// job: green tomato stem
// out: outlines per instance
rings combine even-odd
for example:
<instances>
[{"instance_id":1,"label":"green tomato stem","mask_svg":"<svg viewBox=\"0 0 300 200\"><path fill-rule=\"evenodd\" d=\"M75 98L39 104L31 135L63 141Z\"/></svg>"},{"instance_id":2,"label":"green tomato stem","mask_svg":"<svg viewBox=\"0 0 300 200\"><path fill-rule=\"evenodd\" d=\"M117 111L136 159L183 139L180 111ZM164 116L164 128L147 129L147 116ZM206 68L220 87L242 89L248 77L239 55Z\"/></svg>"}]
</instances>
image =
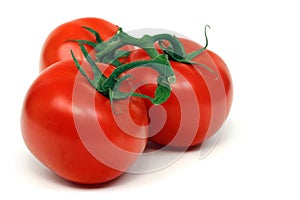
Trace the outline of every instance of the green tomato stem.
<instances>
[{"instance_id":1,"label":"green tomato stem","mask_svg":"<svg viewBox=\"0 0 300 200\"><path fill-rule=\"evenodd\" d=\"M167 100L170 95L171 91L171 87L169 85L174 83L176 80L173 69L171 67L168 61L168 56L164 54L158 54L155 59L139 61L129 63L121 65L114 70L109 77L105 77L102 73L98 68L96 63L89 55L83 44L80 44L80 47L87 61L93 70L94 76L93 80L89 78L72 52L71 53L76 66L81 73L97 91L107 97L112 101L114 99L122 99L127 97L131 95L150 99L154 104L160 104ZM149 67L155 70L159 73L158 82L158 87L156 88L155 97L153 98L143 95L133 94L132 92L124 93L120 92L119 89L120 83L127 79L128 75L125 75L125 78L120 76L125 72L131 69L140 67Z\"/></svg>"},{"instance_id":2,"label":"green tomato stem","mask_svg":"<svg viewBox=\"0 0 300 200\"><path fill-rule=\"evenodd\" d=\"M139 47L145 50L149 56L150 58L154 58L160 54L154 46L154 43L157 41L164 40L168 41L173 48L174 55L182 57L186 54L180 42L175 36L171 36L170 34L160 34L152 36L148 35L144 35L143 37L139 38L137 38L133 37L122 31L121 27L118 32L109 40L101 43L96 47L96 51L98 52L96 55L98 60L100 61L106 56L110 54L116 50L126 45L130 45Z\"/></svg>"},{"instance_id":3,"label":"green tomato stem","mask_svg":"<svg viewBox=\"0 0 300 200\"><path fill-rule=\"evenodd\" d=\"M94 75L94 79L92 80L88 77L73 53L71 51L76 66L81 73L97 91L111 99L109 100L126 98L129 96L136 96L149 99L155 104L160 104L167 100L171 92L171 84L175 83L176 79L174 72L169 61L169 57L178 62L193 64L192 59L201 53L206 49L208 42L206 32L207 25L205 29L206 46L189 54L186 53L180 41L176 37L169 34L160 34L152 36L148 35L138 38L129 35L120 28L116 34L107 41L103 41L99 34L94 30L88 27L82 27L96 36L96 44L86 40L77 40L80 46L82 52L93 71ZM129 74L122 76L123 73L138 67L150 67L158 72L157 85L154 98L145 95L132 92L125 93L118 90L122 82L132 76ZM125 45L129 45L138 47L144 49L149 56L151 60L142 60L124 64L120 62L118 58L129 55L130 53L119 49ZM111 73L110 77L105 77L98 68L96 62L111 64L118 67ZM86 44L95 47L96 56L96 60L93 60L83 45ZM158 41L164 53L160 54L153 44ZM166 40L169 44L163 46Z\"/></svg>"}]
</instances>

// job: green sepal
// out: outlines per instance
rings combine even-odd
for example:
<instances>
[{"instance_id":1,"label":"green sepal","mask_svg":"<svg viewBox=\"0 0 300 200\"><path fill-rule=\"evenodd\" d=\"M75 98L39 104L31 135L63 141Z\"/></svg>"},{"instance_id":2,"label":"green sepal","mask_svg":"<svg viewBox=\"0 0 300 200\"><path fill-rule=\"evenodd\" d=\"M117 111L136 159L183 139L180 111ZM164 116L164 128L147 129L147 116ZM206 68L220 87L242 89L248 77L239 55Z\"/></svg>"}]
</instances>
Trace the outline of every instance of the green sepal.
<instances>
[{"instance_id":1,"label":"green sepal","mask_svg":"<svg viewBox=\"0 0 300 200\"><path fill-rule=\"evenodd\" d=\"M83 44L80 44L80 46L81 50L85 57L87 61L91 67L94 74L94 77L92 81L93 81L93 85L96 89L96 90L101 92L102 91L100 86L102 86L98 84L102 82L101 80L106 79L106 78L99 69L96 63L85 48Z\"/></svg>"},{"instance_id":2,"label":"green sepal","mask_svg":"<svg viewBox=\"0 0 300 200\"><path fill-rule=\"evenodd\" d=\"M119 59L122 58L128 57L130 53L130 51L122 50L118 50L114 53L113 57L111 54L109 54L102 58L101 62L103 62L101 63L111 64L117 67L122 65L123 63L120 62Z\"/></svg>"},{"instance_id":3,"label":"green sepal","mask_svg":"<svg viewBox=\"0 0 300 200\"><path fill-rule=\"evenodd\" d=\"M130 51L124 50L119 50L115 51L114 57L117 59L127 57L130 55Z\"/></svg>"},{"instance_id":4,"label":"green sepal","mask_svg":"<svg viewBox=\"0 0 300 200\"><path fill-rule=\"evenodd\" d=\"M118 79L113 90L109 89L109 97L111 101L114 100L126 99L127 98L131 96L133 96L148 99L154 104L160 104L166 101L169 97L171 93L171 90L170 85L165 83L164 79L159 76L157 80L157 87L155 93L155 97L153 98L149 96L140 93L136 93L132 91L128 92L120 92L119 89L121 85L122 82L133 76L131 74L127 74Z\"/></svg>"},{"instance_id":5,"label":"green sepal","mask_svg":"<svg viewBox=\"0 0 300 200\"><path fill-rule=\"evenodd\" d=\"M173 36L173 41L176 41L176 46L172 46L171 42L168 46L163 40L159 40L158 43L160 47L163 51L166 54L172 59L176 61L183 59L186 55L186 54L183 47L181 43L178 39L177 37Z\"/></svg>"},{"instance_id":6,"label":"green sepal","mask_svg":"<svg viewBox=\"0 0 300 200\"><path fill-rule=\"evenodd\" d=\"M83 40L73 40L73 41L78 43L79 44L85 44L94 48L97 46L97 43L91 42L93 41Z\"/></svg>"},{"instance_id":7,"label":"green sepal","mask_svg":"<svg viewBox=\"0 0 300 200\"><path fill-rule=\"evenodd\" d=\"M98 32L95 30L89 27L83 26L82 27L90 32L95 36L97 43L102 43L103 41Z\"/></svg>"},{"instance_id":8,"label":"green sepal","mask_svg":"<svg viewBox=\"0 0 300 200\"><path fill-rule=\"evenodd\" d=\"M205 35L205 39L206 41L205 46L198 50L192 52L188 54L187 53L185 57L187 60L191 60L190 61L199 55L207 48L208 44L207 29L207 28L211 28L209 27L211 26L207 25L206 24L204 33Z\"/></svg>"},{"instance_id":9,"label":"green sepal","mask_svg":"<svg viewBox=\"0 0 300 200\"><path fill-rule=\"evenodd\" d=\"M169 98L171 93L171 89L170 85L165 83L163 79L159 76L157 80L157 87L155 93L155 97L151 99L150 99L153 104L160 104L164 102Z\"/></svg>"},{"instance_id":10,"label":"green sepal","mask_svg":"<svg viewBox=\"0 0 300 200\"><path fill-rule=\"evenodd\" d=\"M216 72L206 65L201 63L193 62L189 62L188 64L194 65L202 67L207 70L211 73L215 75L217 77L215 79L217 80L219 77L218 73Z\"/></svg>"},{"instance_id":11,"label":"green sepal","mask_svg":"<svg viewBox=\"0 0 300 200\"><path fill-rule=\"evenodd\" d=\"M75 64L77 68L83 76L87 79L90 84L94 86L93 83L93 82L87 75L81 66L81 64L79 63L72 50L70 50L71 54L72 57Z\"/></svg>"},{"instance_id":12,"label":"green sepal","mask_svg":"<svg viewBox=\"0 0 300 200\"><path fill-rule=\"evenodd\" d=\"M122 83L129 78L133 76L131 74L127 74L123 76L122 77L117 79L115 85L113 89L110 89L109 87L110 93L110 99L113 100L117 99L117 100L121 99L125 99L129 97L130 95L131 97L132 92L120 92L119 89Z\"/></svg>"}]
</instances>

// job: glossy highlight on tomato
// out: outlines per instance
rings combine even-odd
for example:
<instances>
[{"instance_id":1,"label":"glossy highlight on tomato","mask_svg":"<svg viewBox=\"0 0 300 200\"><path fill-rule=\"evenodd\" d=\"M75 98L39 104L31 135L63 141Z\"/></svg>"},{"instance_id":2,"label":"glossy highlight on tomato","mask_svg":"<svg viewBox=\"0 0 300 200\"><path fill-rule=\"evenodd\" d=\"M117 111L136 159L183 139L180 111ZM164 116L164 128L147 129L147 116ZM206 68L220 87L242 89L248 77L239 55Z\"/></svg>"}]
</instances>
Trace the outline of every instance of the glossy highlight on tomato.
<instances>
[{"instance_id":1,"label":"glossy highlight on tomato","mask_svg":"<svg viewBox=\"0 0 300 200\"><path fill-rule=\"evenodd\" d=\"M34 156L45 165L54 172L65 179L74 182L84 184L93 184L106 182L116 178L125 172L135 161L143 151L147 142L148 130L146 126L148 122L146 108L143 100L136 97L111 102L108 98L97 92L78 71L73 60L67 60L58 62L43 71L33 83L28 91L23 104L21 120L21 127L22 133L25 143ZM103 64L98 64L98 66L107 76L113 71L114 67ZM128 113L131 118L118 111L123 111L128 108ZM123 90L126 90L127 85L122 84Z\"/></svg>"},{"instance_id":2,"label":"glossy highlight on tomato","mask_svg":"<svg viewBox=\"0 0 300 200\"><path fill-rule=\"evenodd\" d=\"M63 60L72 59L70 52L71 49L75 55L79 59L83 59L84 57L78 45L79 44L73 40L87 40L92 42L96 42L96 38L92 33L82 27L85 27L83 26L91 28L99 33L102 40L105 40L111 37L118 31L119 27L101 18L96 18L89 17L85 18L82 18L70 21L63 24L54 29L49 35L44 43L41 53L40 58L40 66L39 70L42 71L48 67L56 62ZM86 47L89 52L94 49L90 46L86 45Z\"/></svg>"},{"instance_id":3,"label":"glossy highlight on tomato","mask_svg":"<svg viewBox=\"0 0 300 200\"><path fill-rule=\"evenodd\" d=\"M152 120L150 124L149 140L158 144L173 147L186 148L198 145L216 133L222 127L228 116L232 103L233 91L231 75L224 61L216 54L210 50L206 50L192 60L193 62L200 63L201 65L181 63L174 61L170 61L172 67L175 73L177 81L171 85L172 93L168 100L162 104L160 109L155 109L156 105L153 105L150 101L146 100L148 111L151 116ZM157 75L156 71L146 68L141 69L135 69L129 73L133 73L136 80L136 84L140 84L139 90L144 94L149 96L153 96L156 85L156 79ZM187 53L203 48L202 46L190 40L181 38L179 39ZM130 62L149 59L149 57L143 49L138 49L131 54L128 60ZM213 72L207 70L204 66L209 67ZM162 54L162 51L156 43L156 46ZM162 120L164 123L162 126Z\"/></svg>"}]
</instances>

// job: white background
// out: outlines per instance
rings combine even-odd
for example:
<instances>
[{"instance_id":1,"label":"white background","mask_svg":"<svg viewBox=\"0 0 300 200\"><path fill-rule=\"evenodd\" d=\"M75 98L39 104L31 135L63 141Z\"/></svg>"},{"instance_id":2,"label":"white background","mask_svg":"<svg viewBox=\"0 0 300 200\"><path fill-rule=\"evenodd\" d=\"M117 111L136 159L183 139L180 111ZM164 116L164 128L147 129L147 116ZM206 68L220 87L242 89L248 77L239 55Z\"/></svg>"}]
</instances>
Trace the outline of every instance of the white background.
<instances>
[{"instance_id":1,"label":"white background","mask_svg":"<svg viewBox=\"0 0 300 200\"><path fill-rule=\"evenodd\" d=\"M246 1L221 0L191 1L186 0L181 2L156 0L131 2L132 1L51 1L12 0L0 2L1 45L0 49L1 63L0 90L1 94L0 103L1 137L0 142L1 154L0 195L10 199L21 197L25 199L127 199L180 199L184 198L213 199L299 199L300 167L299 95L300 43L299 2L290 0L280 1L264 1L260 0ZM62 23L78 18L89 16L103 18L122 27L126 31L141 28L158 28L169 29L186 35L199 43L204 44L203 29L206 23L212 27L208 32L209 40L208 48L216 52L224 59L231 71L234 83L234 101L230 116L219 141L211 153L204 159L199 159L199 152L196 150L185 153L183 157L169 167L157 172L139 175L127 174L112 182L101 187L80 187L62 180L40 164L29 152L23 142L20 129L20 114L23 99L29 86L38 75L39 56L42 45L49 32Z\"/></svg>"}]
</instances>

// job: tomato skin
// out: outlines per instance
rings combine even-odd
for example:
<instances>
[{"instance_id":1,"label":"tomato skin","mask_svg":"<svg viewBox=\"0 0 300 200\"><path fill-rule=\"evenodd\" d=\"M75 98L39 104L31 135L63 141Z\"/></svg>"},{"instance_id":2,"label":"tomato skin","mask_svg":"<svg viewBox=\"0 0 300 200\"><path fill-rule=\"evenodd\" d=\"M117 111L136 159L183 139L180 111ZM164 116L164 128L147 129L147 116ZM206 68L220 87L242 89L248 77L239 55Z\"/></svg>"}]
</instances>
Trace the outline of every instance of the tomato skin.
<instances>
[{"instance_id":1,"label":"tomato skin","mask_svg":"<svg viewBox=\"0 0 300 200\"><path fill-rule=\"evenodd\" d=\"M172 67L177 78L176 82L171 85L172 92L170 98L161 105L165 111L166 115L165 119L162 118L165 116L161 111L150 110L153 105L149 100L146 100L146 104L150 112L151 118L155 118L150 124L149 140L162 145L167 145L171 147L187 148L193 146L198 145L218 131L224 123L229 113L232 103L233 89L231 76L227 67L223 60L216 54L206 49L202 54L198 55L193 61L204 64L209 67L217 73L219 78L216 80L216 75L203 68L203 67L170 61ZM156 86L155 80L157 76L156 72L150 69L145 69L141 70L134 70L128 73L132 73L136 79L136 83L148 83L138 88L142 93L153 97ZM179 38L187 53L200 49L202 46L190 40ZM150 59L143 49L138 49L129 56L128 62ZM165 121L163 127L159 121Z\"/></svg>"},{"instance_id":2,"label":"tomato skin","mask_svg":"<svg viewBox=\"0 0 300 200\"><path fill-rule=\"evenodd\" d=\"M85 26L93 29L97 31L100 35L103 40L105 40L113 36L117 32L119 27L105 20L98 18L81 18L74 20L70 21L63 24L54 29L49 35L44 43L41 54L40 59L40 72L56 62L67 59L71 59L70 49L72 50L76 58L83 59L83 55L77 43L69 40L88 40L94 42L96 42L94 35L81 26ZM93 50L90 46L85 45L89 52Z\"/></svg>"},{"instance_id":3,"label":"tomato skin","mask_svg":"<svg viewBox=\"0 0 300 200\"><path fill-rule=\"evenodd\" d=\"M115 118L109 99L97 92L95 90L77 70L73 61L69 60L58 62L42 72L29 89L24 101L21 118L21 128L24 141L28 148L34 156L50 169L63 178L70 181L82 184L95 184L109 181L123 174L133 163L143 151L145 147L148 133L146 126L148 122L146 108L143 99L133 97L127 100L116 101L116 107L119 108L129 105L130 115L135 123L139 125L132 134L127 134L120 125L129 124L127 119L120 114ZM108 138L108 143L97 139L99 135L104 138ZM100 160L98 156L108 158L110 163ZM119 117L119 122L115 119Z\"/></svg>"},{"instance_id":4,"label":"tomato skin","mask_svg":"<svg viewBox=\"0 0 300 200\"><path fill-rule=\"evenodd\" d=\"M193 59L195 62L207 64L207 66L212 66L213 70L215 69L219 77L223 82L224 87L226 96L225 95L226 107L226 117L227 117L230 111L232 105L233 97L233 87L232 78L229 70L226 64L221 57L214 52L208 49L206 49L204 53L200 55ZM183 45L187 53L197 50L202 47L202 46L190 40L182 38L180 38L180 41Z\"/></svg>"}]
</instances>

